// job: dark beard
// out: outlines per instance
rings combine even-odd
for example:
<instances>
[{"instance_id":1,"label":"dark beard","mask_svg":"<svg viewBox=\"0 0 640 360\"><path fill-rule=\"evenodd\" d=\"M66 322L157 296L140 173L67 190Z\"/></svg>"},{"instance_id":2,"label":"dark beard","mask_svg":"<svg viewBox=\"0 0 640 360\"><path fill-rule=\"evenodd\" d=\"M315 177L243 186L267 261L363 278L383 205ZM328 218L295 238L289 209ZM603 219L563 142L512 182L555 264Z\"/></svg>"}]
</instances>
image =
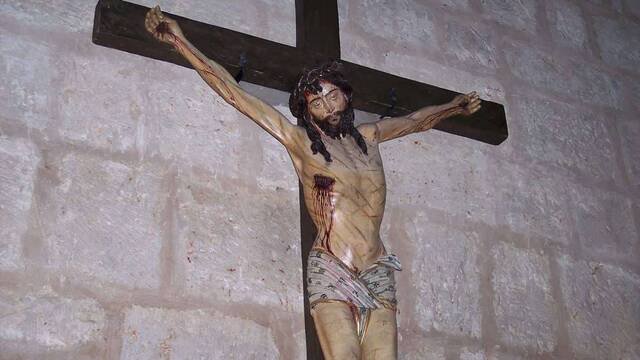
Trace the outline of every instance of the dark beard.
<instances>
[{"instance_id":1,"label":"dark beard","mask_svg":"<svg viewBox=\"0 0 640 360\"><path fill-rule=\"evenodd\" d=\"M354 126L354 120L355 116L353 108L350 105L348 108L341 112L336 113L334 116L336 116L340 119L337 125L333 126L326 120L317 123L318 127L328 136L332 138L337 139L343 138L350 134L352 134L355 129Z\"/></svg>"},{"instance_id":2,"label":"dark beard","mask_svg":"<svg viewBox=\"0 0 640 360\"><path fill-rule=\"evenodd\" d=\"M311 115L305 110L302 120L302 125L305 129L309 138L312 143L310 147L313 154L320 152L327 162L331 162L331 156L327 150L322 140L320 132L318 128L327 135L335 139L343 138L349 135L355 140L358 146L366 156L367 152L367 146L364 139L357 129L353 126L355 115L353 109L350 105L346 110L341 113L336 114L340 120L336 126L331 126L326 120L319 123L312 119Z\"/></svg>"},{"instance_id":3,"label":"dark beard","mask_svg":"<svg viewBox=\"0 0 640 360\"><path fill-rule=\"evenodd\" d=\"M340 112L333 116L337 116L340 120L335 126L331 125L328 120L320 121L322 122L317 123L318 127L328 136L334 139L339 139L343 136L341 133L341 129L343 122L343 113L345 112Z\"/></svg>"}]
</instances>

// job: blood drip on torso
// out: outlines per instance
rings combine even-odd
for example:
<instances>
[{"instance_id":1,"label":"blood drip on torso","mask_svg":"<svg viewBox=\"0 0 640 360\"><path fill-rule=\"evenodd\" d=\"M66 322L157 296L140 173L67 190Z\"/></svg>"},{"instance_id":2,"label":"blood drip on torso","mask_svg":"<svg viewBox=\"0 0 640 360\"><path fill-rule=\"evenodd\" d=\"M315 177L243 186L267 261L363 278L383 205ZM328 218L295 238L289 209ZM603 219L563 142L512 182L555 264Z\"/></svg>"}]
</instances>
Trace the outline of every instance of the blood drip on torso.
<instances>
[{"instance_id":1,"label":"blood drip on torso","mask_svg":"<svg viewBox=\"0 0 640 360\"><path fill-rule=\"evenodd\" d=\"M333 217L335 209L335 206L332 201L332 193L335 182L333 178L320 175L314 175L314 207L318 215L319 227L318 231L322 231L321 246L331 253L330 245L329 241L333 223Z\"/></svg>"}]
</instances>

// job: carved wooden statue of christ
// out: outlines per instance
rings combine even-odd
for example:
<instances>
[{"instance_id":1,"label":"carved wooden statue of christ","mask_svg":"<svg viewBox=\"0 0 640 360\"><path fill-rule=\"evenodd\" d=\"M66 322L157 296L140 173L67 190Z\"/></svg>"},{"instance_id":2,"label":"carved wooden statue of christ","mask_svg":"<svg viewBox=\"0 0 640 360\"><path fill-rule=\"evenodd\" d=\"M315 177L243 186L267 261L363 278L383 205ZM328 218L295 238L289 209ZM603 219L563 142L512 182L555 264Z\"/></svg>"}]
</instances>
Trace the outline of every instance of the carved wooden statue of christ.
<instances>
[{"instance_id":1,"label":"carved wooden statue of christ","mask_svg":"<svg viewBox=\"0 0 640 360\"><path fill-rule=\"evenodd\" d=\"M210 87L227 102L254 121L283 145L290 156L303 188L305 204L319 232L308 259L307 288L312 314L325 359L395 359L397 352L396 304L394 272L401 269L398 259L386 251L379 232L385 206L386 184L378 144L406 135L428 130L445 118L462 114L469 115L480 109L480 98L474 93L456 96L450 103L423 108L404 117L386 118L354 127L354 111L351 103L353 91L341 73L337 63L329 63L304 72L292 92L289 103L292 114L300 120L301 126L290 123L287 118L271 106L241 89L235 79L222 66L207 58L186 39L177 23L163 15L158 6L147 13L145 28L159 40L170 44L189 61Z\"/></svg>"}]
</instances>

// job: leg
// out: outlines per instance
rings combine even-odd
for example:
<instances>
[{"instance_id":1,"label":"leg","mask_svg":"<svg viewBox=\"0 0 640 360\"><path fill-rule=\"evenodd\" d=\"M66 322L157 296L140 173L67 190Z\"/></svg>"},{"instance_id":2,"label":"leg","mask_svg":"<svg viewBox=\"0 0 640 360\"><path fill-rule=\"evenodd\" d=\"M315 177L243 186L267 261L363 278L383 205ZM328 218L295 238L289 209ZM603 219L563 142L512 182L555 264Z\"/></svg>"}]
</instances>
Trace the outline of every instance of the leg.
<instances>
[{"instance_id":1,"label":"leg","mask_svg":"<svg viewBox=\"0 0 640 360\"><path fill-rule=\"evenodd\" d=\"M350 307L346 303L335 301L337 302L318 303L311 311L324 356L326 360L346 360L351 359L356 360L360 360L360 347L357 335L356 327Z\"/></svg>"},{"instance_id":2,"label":"leg","mask_svg":"<svg viewBox=\"0 0 640 360\"><path fill-rule=\"evenodd\" d=\"M384 308L380 308L372 311L368 326L363 340L362 351L364 360L395 360L397 357L397 334L396 311Z\"/></svg>"}]
</instances>

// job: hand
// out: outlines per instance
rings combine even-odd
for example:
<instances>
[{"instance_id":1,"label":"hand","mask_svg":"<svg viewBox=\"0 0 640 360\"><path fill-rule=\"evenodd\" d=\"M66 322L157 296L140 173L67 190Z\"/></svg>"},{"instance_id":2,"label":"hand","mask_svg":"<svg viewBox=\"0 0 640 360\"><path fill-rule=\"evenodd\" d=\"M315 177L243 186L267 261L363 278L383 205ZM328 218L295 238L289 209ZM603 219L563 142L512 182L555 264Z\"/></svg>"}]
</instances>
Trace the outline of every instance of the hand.
<instances>
[{"instance_id":1,"label":"hand","mask_svg":"<svg viewBox=\"0 0 640 360\"><path fill-rule=\"evenodd\" d=\"M453 106L459 106L462 110L462 115L468 116L478 111L481 107L481 101L479 97L475 91L465 95L460 95L456 96L452 102L451 102Z\"/></svg>"},{"instance_id":2,"label":"hand","mask_svg":"<svg viewBox=\"0 0 640 360\"><path fill-rule=\"evenodd\" d=\"M145 18L145 27L156 39L174 46L176 38L182 38L183 36L182 32L176 21L165 16L161 11L159 5L149 10Z\"/></svg>"}]
</instances>

